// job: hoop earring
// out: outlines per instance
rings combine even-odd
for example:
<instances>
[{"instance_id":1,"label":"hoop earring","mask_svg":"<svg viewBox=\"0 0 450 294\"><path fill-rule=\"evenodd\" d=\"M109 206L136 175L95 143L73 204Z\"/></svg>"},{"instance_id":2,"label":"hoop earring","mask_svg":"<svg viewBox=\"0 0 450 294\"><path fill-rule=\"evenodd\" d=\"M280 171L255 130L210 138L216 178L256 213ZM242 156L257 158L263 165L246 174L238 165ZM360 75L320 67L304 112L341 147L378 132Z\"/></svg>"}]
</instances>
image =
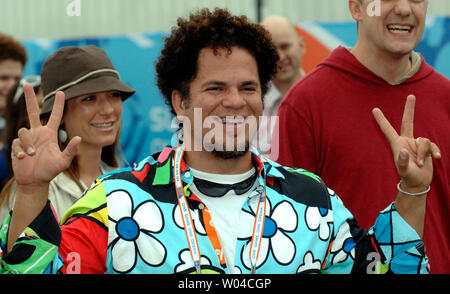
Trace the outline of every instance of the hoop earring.
<instances>
[{"instance_id":1,"label":"hoop earring","mask_svg":"<svg viewBox=\"0 0 450 294\"><path fill-rule=\"evenodd\" d=\"M68 134L67 133L64 129L60 128L58 131L58 138L60 142L64 143L66 142L68 138Z\"/></svg>"}]
</instances>

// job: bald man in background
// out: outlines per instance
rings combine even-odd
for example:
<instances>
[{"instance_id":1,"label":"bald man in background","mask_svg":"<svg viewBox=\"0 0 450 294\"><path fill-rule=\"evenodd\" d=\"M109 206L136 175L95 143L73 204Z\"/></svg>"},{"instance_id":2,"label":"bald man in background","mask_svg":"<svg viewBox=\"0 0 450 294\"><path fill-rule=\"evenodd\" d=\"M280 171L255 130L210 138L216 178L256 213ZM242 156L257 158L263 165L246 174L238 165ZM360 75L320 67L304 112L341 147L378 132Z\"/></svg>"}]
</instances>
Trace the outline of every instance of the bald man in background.
<instances>
[{"instance_id":1,"label":"bald man in background","mask_svg":"<svg viewBox=\"0 0 450 294\"><path fill-rule=\"evenodd\" d=\"M271 141L278 139L278 131L272 135L275 124L279 106L290 88L306 74L301 68L302 57L305 53L305 45L303 40L297 33L293 24L286 18L282 16L273 15L264 19L260 24L271 34L273 42L277 50L280 59L277 72L271 82L268 93L264 96L264 105L263 118L260 122L260 128L257 136L252 143L258 148L259 152L267 156L272 160L276 160L278 156L278 148L273 148L270 151ZM277 145L272 142L272 147Z\"/></svg>"}]
</instances>

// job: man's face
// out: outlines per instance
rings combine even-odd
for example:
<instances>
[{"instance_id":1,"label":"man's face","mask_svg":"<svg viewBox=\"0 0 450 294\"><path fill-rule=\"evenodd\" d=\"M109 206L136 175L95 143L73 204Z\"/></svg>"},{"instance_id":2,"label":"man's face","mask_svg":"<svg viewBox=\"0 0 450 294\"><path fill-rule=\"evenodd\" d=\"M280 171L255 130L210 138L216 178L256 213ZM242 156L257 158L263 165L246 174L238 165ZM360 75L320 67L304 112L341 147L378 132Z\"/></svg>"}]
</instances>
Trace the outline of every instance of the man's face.
<instances>
[{"instance_id":1,"label":"man's face","mask_svg":"<svg viewBox=\"0 0 450 294\"><path fill-rule=\"evenodd\" d=\"M300 71L302 57L305 51L303 40L300 39L293 27L287 24L274 24L266 27L271 34L272 40L277 50L280 60L278 64L277 72L273 78L275 82L293 84L298 78Z\"/></svg>"},{"instance_id":2,"label":"man's face","mask_svg":"<svg viewBox=\"0 0 450 294\"><path fill-rule=\"evenodd\" d=\"M420 41L423 33L426 19L428 0L380 0L379 14L376 9L371 10L376 3L372 0L362 0L361 12L359 26L359 39L365 43L367 49L368 45L379 52L385 52L400 55L405 55L410 53L417 45Z\"/></svg>"},{"instance_id":3,"label":"man's face","mask_svg":"<svg viewBox=\"0 0 450 294\"><path fill-rule=\"evenodd\" d=\"M185 143L188 135L193 145L196 140L202 140L203 149L208 149L212 143L215 147L211 151L223 158L235 158L243 155L248 151L249 141L257 127L257 120L262 113L263 106L261 88L257 64L253 55L246 50L239 47L232 47L230 51L226 49L217 49L205 48L200 51L198 59L198 69L196 77L189 85L189 98L183 101L181 109L176 109L178 115L186 116L190 123L183 123Z\"/></svg>"},{"instance_id":4,"label":"man's face","mask_svg":"<svg viewBox=\"0 0 450 294\"><path fill-rule=\"evenodd\" d=\"M18 61L12 59L8 59L0 61L0 116L5 111L7 97L10 90L20 79L22 74L23 68L22 63Z\"/></svg>"}]
</instances>

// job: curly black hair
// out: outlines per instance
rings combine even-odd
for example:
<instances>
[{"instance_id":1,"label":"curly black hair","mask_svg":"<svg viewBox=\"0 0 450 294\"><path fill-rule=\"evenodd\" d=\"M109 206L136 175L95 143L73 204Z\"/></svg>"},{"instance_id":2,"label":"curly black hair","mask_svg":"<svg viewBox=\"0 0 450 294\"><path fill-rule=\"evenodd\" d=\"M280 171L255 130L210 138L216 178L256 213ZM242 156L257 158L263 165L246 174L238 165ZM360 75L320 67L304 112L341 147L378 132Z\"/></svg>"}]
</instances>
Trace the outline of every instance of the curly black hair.
<instances>
[{"instance_id":1,"label":"curly black hair","mask_svg":"<svg viewBox=\"0 0 450 294\"><path fill-rule=\"evenodd\" d=\"M183 99L187 99L189 95L189 83L196 78L199 52L204 48L221 49L230 49L235 46L247 49L256 59L261 86L262 96L267 92L269 83L276 71L276 66L279 59L277 52L271 40L271 36L262 26L250 22L246 16L233 16L228 10L217 8L212 12L206 8L190 14L188 19L178 18L177 26L172 28L171 35L165 39L165 44L156 63L157 83L166 103L170 108L172 113L176 115L171 102L172 91L178 90L182 93Z\"/></svg>"}]
</instances>

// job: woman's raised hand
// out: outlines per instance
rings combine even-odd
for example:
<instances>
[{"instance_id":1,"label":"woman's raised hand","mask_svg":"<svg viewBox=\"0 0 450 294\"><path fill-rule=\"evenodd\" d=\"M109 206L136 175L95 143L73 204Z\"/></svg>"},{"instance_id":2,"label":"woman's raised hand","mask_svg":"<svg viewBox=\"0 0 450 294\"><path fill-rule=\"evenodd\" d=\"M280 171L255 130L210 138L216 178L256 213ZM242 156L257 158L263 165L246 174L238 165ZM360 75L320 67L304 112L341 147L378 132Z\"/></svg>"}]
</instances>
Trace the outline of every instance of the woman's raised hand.
<instances>
[{"instance_id":1,"label":"woman's raised hand","mask_svg":"<svg viewBox=\"0 0 450 294\"><path fill-rule=\"evenodd\" d=\"M24 87L27 111L30 124L30 129L23 128L18 131L18 137L12 142L12 165L16 181L19 187L23 185L31 185L33 186L46 185L61 172L68 168L72 160L77 153L81 138L77 136L71 139L65 149L61 152L58 142L58 130L63 114L65 100L65 96L63 92L57 92L55 96L55 100L49 120L46 125L42 125L40 119L40 111L34 91L31 85L27 83Z\"/></svg>"}]
</instances>

